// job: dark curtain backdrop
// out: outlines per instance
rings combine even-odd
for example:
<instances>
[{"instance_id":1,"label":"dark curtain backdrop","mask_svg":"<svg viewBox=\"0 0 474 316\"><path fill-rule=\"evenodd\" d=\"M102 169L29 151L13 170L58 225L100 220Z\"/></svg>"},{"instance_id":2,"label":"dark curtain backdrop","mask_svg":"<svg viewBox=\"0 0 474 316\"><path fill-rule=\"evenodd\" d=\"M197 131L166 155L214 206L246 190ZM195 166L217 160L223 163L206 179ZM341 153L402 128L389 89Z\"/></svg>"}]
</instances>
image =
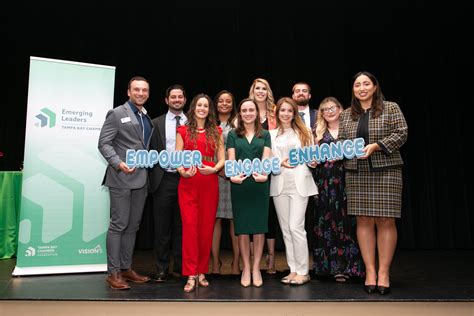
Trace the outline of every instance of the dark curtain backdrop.
<instances>
[{"instance_id":1,"label":"dark curtain backdrop","mask_svg":"<svg viewBox=\"0 0 474 316\"><path fill-rule=\"evenodd\" d=\"M463 4L451 0L436 8L430 1L294 1L283 4L258 1L248 2L232 1L202 1L154 2L153 7L141 2L130 2L125 5L101 2L88 6L78 2L67 7L36 3L30 6L14 4L0 12L2 86L7 95L1 99L0 156L0 170L19 170L23 159L28 83L29 57L33 56L115 66L116 70L114 105L122 104L126 99L127 82L133 75L144 75L151 83L151 95L147 108L153 117L165 112L164 93L169 84L180 83L186 87L189 101L196 93L203 92L213 96L221 89L231 90L239 100L247 96L253 78L262 77L268 79L276 98L290 95L292 85L297 81L307 81L312 87L312 106L316 107L323 98L330 95L338 97L346 107L351 97L350 80L358 70L369 70L377 76L387 100L398 102L409 124L409 138L402 151L405 162L404 175L404 203L402 217L398 222L400 248L422 249L443 248L474 248L474 215L471 215L473 187L467 152L472 140L467 128L473 123L468 114L471 108L474 67L472 41L474 25L473 11ZM137 246L147 247L151 242L150 228L145 222Z\"/></svg>"}]
</instances>

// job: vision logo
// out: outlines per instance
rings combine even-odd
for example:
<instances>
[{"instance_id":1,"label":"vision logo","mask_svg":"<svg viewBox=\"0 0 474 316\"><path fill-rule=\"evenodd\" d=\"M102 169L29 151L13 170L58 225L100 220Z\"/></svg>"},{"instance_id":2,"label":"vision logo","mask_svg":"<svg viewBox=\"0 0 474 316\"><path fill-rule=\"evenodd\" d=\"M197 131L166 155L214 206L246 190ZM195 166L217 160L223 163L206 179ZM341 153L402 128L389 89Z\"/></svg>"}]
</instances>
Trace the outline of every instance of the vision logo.
<instances>
[{"instance_id":1,"label":"vision logo","mask_svg":"<svg viewBox=\"0 0 474 316\"><path fill-rule=\"evenodd\" d=\"M34 256L36 255L36 251L35 248L34 248L30 246L30 248L29 246L25 252L25 256L29 257L30 256Z\"/></svg>"},{"instance_id":2,"label":"vision logo","mask_svg":"<svg viewBox=\"0 0 474 316\"><path fill-rule=\"evenodd\" d=\"M103 251L100 245L95 246L97 247L86 249L78 249L79 254L101 254Z\"/></svg>"},{"instance_id":3,"label":"vision logo","mask_svg":"<svg viewBox=\"0 0 474 316\"><path fill-rule=\"evenodd\" d=\"M42 108L44 109L40 109L41 113L35 116L38 120L35 124L35 126L42 127L46 127L44 126L49 125L49 129L55 126L56 116L56 114L52 111L47 108Z\"/></svg>"}]
</instances>

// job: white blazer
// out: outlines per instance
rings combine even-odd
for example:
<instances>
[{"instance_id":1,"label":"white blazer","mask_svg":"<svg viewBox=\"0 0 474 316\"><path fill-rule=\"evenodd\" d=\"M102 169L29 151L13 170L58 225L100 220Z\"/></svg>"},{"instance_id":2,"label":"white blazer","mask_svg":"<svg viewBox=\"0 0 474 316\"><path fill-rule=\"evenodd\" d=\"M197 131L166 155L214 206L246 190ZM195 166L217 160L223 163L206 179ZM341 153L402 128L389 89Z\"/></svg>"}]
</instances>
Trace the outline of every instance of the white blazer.
<instances>
[{"instance_id":1,"label":"white blazer","mask_svg":"<svg viewBox=\"0 0 474 316\"><path fill-rule=\"evenodd\" d=\"M301 196L306 197L316 195L318 194L318 190L313 178L312 174L309 168L306 164L298 164L294 169L295 182L297 191ZM284 178L283 174L284 170L282 170L282 173L278 174L272 174L270 184L270 196L276 196L280 195L283 189L284 182ZM276 144L276 137L279 129L278 128L269 131L271 136L272 150L272 155L281 159L284 155L273 145ZM299 147L301 144L298 139ZM284 167L281 168L284 169L286 168Z\"/></svg>"}]
</instances>

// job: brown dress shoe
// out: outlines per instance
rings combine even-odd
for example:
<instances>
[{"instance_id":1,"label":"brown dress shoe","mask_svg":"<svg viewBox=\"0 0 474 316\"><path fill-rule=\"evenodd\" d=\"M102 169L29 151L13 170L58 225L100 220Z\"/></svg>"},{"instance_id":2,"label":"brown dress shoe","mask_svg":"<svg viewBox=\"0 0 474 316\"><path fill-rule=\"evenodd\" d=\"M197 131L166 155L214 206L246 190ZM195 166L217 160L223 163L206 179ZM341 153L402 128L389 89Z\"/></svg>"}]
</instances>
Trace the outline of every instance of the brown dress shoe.
<instances>
[{"instance_id":1,"label":"brown dress shoe","mask_svg":"<svg viewBox=\"0 0 474 316\"><path fill-rule=\"evenodd\" d=\"M122 278L129 281L137 283L145 283L151 280L151 278L147 276L141 275L135 272L135 271L131 269L127 271L122 271L121 274Z\"/></svg>"},{"instance_id":2,"label":"brown dress shoe","mask_svg":"<svg viewBox=\"0 0 474 316\"><path fill-rule=\"evenodd\" d=\"M112 289L123 290L131 289L127 282L123 279L120 273L116 272L114 272L108 276L106 280L109 284Z\"/></svg>"}]
</instances>

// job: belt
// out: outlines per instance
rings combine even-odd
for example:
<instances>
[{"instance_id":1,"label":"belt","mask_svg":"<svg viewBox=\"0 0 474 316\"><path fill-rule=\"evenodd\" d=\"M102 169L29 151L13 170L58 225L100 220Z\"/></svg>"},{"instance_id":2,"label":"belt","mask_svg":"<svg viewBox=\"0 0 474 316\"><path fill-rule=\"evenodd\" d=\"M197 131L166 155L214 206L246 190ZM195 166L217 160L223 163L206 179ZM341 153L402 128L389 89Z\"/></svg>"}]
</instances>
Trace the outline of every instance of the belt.
<instances>
[{"instance_id":1,"label":"belt","mask_svg":"<svg viewBox=\"0 0 474 316\"><path fill-rule=\"evenodd\" d=\"M175 170L176 171L165 171L165 175L167 175L171 177L179 177L179 173Z\"/></svg>"},{"instance_id":2,"label":"belt","mask_svg":"<svg viewBox=\"0 0 474 316\"><path fill-rule=\"evenodd\" d=\"M215 162L214 157L208 156L206 156L202 155L202 160L205 161L211 162Z\"/></svg>"}]
</instances>

